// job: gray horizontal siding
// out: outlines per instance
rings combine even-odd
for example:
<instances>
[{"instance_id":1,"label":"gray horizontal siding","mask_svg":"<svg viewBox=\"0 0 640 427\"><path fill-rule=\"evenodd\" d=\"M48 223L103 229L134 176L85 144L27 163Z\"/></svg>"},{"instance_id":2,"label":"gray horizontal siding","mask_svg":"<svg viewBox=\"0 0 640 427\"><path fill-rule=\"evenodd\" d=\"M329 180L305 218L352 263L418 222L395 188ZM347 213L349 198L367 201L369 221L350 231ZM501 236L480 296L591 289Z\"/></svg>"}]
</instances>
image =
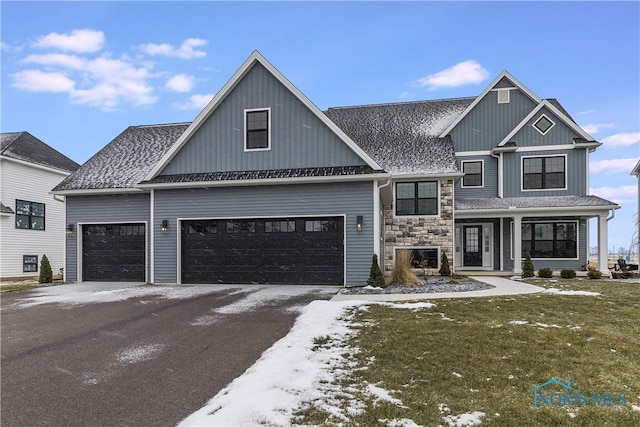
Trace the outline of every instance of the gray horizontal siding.
<instances>
[{"instance_id":1,"label":"gray horizontal siding","mask_svg":"<svg viewBox=\"0 0 640 427\"><path fill-rule=\"evenodd\" d=\"M497 159L489 155L487 156L461 157L457 157L457 164L461 172L462 170L462 161L475 161L482 160L484 168L483 170L484 176L484 187L480 188L476 187L472 188L462 188L462 178L455 183L455 198L473 198L498 197L498 163Z\"/></svg>"},{"instance_id":2,"label":"gray horizontal siding","mask_svg":"<svg viewBox=\"0 0 640 427\"><path fill-rule=\"evenodd\" d=\"M467 151L489 150L493 148L526 117L535 106L534 102L526 95L519 90L510 90L510 102L505 104L497 104L497 91L490 91L460 123L455 127L451 133L456 152Z\"/></svg>"},{"instance_id":3,"label":"gray horizontal siding","mask_svg":"<svg viewBox=\"0 0 640 427\"><path fill-rule=\"evenodd\" d=\"M504 197L516 197L520 196L531 197L580 195L587 195L587 163L586 161L587 149L573 149L571 150L545 150L525 152L504 153ZM521 191L522 185L522 157L549 156L559 156L565 154L567 158L566 169L567 190L532 191Z\"/></svg>"},{"instance_id":4,"label":"gray horizontal siding","mask_svg":"<svg viewBox=\"0 0 640 427\"><path fill-rule=\"evenodd\" d=\"M74 234L66 237L66 262L65 269L68 282L78 280L78 241L83 236L77 223L104 223L127 222L149 222L150 214L150 199L149 194L122 194L120 195L85 196L66 196L67 224L74 224ZM147 247L149 247L149 232L147 232ZM147 249L147 267L149 264L149 253Z\"/></svg>"},{"instance_id":5,"label":"gray horizontal siding","mask_svg":"<svg viewBox=\"0 0 640 427\"><path fill-rule=\"evenodd\" d=\"M578 255L579 259L575 260L557 260L533 259L536 272L542 268L549 268L555 271L560 271L563 269L570 269L578 271L587 263L589 250L588 241L587 220L582 219L578 221ZM504 252L503 257L505 270L513 270L513 259L511 259L511 244L512 240L511 233L511 220L506 220L503 222L504 240ZM562 222L573 221L576 219L569 219L561 217L554 217L539 221Z\"/></svg>"},{"instance_id":6,"label":"gray horizontal siding","mask_svg":"<svg viewBox=\"0 0 640 427\"><path fill-rule=\"evenodd\" d=\"M259 170L358 165L366 164L296 97L260 64L256 64L245 76L161 173L163 175L193 173ZM244 109L250 109L271 107L271 150L244 152Z\"/></svg>"},{"instance_id":7,"label":"gray horizontal siding","mask_svg":"<svg viewBox=\"0 0 640 427\"><path fill-rule=\"evenodd\" d=\"M179 190L155 190L155 219L154 230L159 230L161 221L167 219L170 225L168 232L156 234L155 245L155 281L161 283L177 283L177 270L178 218L225 218L248 217L297 217L319 215L337 215L346 214L345 224L346 234L346 279L348 284L364 284L368 277L374 243L373 226L373 182L357 182L338 184L308 184L249 187L195 189ZM363 216L364 228L361 232L356 231L356 218L359 214Z\"/></svg>"}]
</instances>

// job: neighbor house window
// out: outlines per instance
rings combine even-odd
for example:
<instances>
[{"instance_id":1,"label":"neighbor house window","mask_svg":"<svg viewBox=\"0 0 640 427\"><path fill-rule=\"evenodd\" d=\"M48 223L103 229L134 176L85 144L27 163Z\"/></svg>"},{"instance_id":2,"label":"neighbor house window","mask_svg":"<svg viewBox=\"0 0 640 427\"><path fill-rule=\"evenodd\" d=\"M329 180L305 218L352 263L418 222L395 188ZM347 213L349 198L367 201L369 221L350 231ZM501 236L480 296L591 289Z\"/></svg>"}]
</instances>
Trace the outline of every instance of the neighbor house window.
<instances>
[{"instance_id":1,"label":"neighbor house window","mask_svg":"<svg viewBox=\"0 0 640 427\"><path fill-rule=\"evenodd\" d=\"M438 181L426 181L424 182L408 182L396 183L396 215L400 216L423 215L438 215Z\"/></svg>"},{"instance_id":2,"label":"neighbor house window","mask_svg":"<svg viewBox=\"0 0 640 427\"><path fill-rule=\"evenodd\" d=\"M291 232L295 232L296 228L295 227L295 220L269 220L264 222L264 231L267 233L277 233L279 232L284 233Z\"/></svg>"},{"instance_id":3,"label":"neighbor house window","mask_svg":"<svg viewBox=\"0 0 640 427\"><path fill-rule=\"evenodd\" d=\"M462 179L462 187L483 187L483 161L462 161L462 171L464 175Z\"/></svg>"},{"instance_id":4,"label":"neighbor house window","mask_svg":"<svg viewBox=\"0 0 640 427\"><path fill-rule=\"evenodd\" d=\"M38 256L36 255L24 255L23 258L23 272L37 272L38 270Z\"/></svg>"},{"instance_id":5,"label":"neighbor house window","mask_svg":"<svg viewBox=\"0 0 640 427\"><path fill-rule=\"evenodd\" d=\"M566 160L566 156L554 156L552 157L524 157L522 160L523 175L522 180L524 190L564 189L566 185L565 180Z\"/></svg>"},{"instance_id":6,"label":"neighbor house window","mask_svg":"<svg viewBox=\"0 0 640 427\"><path fill-rule=\"evenodd\" d=\"M270 109L260 109L258 110L245 110L245 150L265 150L270 148L270 131L269 127L270 121Z\"/></svg>"},{"instance_id":7,"label":"neighbor house window","mask_svg":"<svg viewBox=\"0 0 640 427\"><path fill-rule=\"evenodd\" d=\"M44 230L45 228L45 204L20 200L16 200L15 228L21 229Z\"/></svg>"},{"instance_id":8,"label":"neighbor house window","mask_svg":"<svg viewBox=\"0 0 640 427\"><path fill-rule=\"evenodd\" d=\"M529 252L532 258L577 258L577 222L554 222L552 223L524 223L522 226L522 256Z\"/></svg>"},{"instance_id":9,"label":"neighbor house window","mask_svg":"<svg viewBox=\"0 0 640 427\"><path fill-rule=\"evenodd\" d=\"M438 268L439 256L439 248L410 248L412 258L411 263L412 268ZM399 250L406 250L401 248L396 248L396 255Z\"/></svg>"}]
</instances>

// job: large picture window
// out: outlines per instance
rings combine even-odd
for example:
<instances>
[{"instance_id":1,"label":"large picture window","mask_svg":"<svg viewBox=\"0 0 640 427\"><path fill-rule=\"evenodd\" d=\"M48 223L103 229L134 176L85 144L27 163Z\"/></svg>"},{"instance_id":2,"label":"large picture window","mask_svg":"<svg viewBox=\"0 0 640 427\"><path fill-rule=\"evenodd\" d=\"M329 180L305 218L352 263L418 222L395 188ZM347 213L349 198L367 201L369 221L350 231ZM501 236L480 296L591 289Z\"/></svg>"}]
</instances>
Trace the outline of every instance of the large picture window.
<instances>
[{"instance_id":1,"label":"large picture window","mask_svg":"<svg viewBox=\"0 0 640 427\"><path fill-rule=\"evenodd\" d=\"M245 127L246 131L245 140L245 150L265 150L270 148L269 133L269 109L262 109L260 110L249 110L245 112Z\"/></svg>"},{"instance_id":2,"label":"large picture window","mask_svg":"<svg viewBox=\"0 0 640 427\"><path fill-rule=\"evenodd\" d=\"M553 223L522 223L522 256L529 252L532 258L577 258L577 222L555 222Z\"/></svg>"},{"instance_id":3,"label":"large picture window","mask_svg":"<svg viewBox=\"0 0 640 427\"><path fill-rule=\"evenodd\" d=\"M424 182L408 182L396 183L396 215L401 216L425 216L438 214L438 181L426 181Z\"/></svg>"},{"instance_id":4,"label":"large picture window","mask_svg":"<svg viewBox=\"0 0 640 427\"><path fill-rule=\"evenodd\" d=\"M566 164L566 156L553 156L551 157L526 157L522 159L523 177L523 190L565 189L566 184L565 178Z\"/></svg>"},{"instance_id":5,"label":"large picture window","mask_svg":"<svg viewBox=\"0 0 640 427\"><path fill-rule=\"evenodd\" d=\"M396 248L396 256L399 250L411 250L411 268L439 268L439 249L436 247L432 247L430 248L410 248L406 249L402 248Z\"/></svg>"},{"instance_id":6,"label":"large picture window","mask_svg":"<svg viewBox=\"0 0 640 427\"><path fill-rule=\"evenodd\" d=\"M45 204L41 203L20 200L16 200L15 228L22 229L45 230Z\"/></svg>"},{"instance_id":7,"label":"large picture window","mask_svg":"<svg viewBox=\"0 0 640 427\"><path fill-rule=\"evenodd\" d=\"M462 187L483 187L483 161L462 161L462 171L464 175L462 179Z\"/></svg>"}]
</instances>

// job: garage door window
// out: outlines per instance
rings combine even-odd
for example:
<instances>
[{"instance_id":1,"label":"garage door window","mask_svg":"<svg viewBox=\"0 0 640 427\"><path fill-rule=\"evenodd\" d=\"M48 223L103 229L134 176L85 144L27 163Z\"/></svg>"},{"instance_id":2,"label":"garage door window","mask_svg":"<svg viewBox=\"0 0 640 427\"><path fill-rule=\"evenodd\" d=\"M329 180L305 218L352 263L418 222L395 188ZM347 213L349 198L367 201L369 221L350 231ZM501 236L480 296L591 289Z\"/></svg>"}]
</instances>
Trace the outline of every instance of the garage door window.
<instances>
[{"instance_id":1,"label":"garage door window","mask_svg":"<svg viewBox=\"0 0 640 427\"><path fill-rule=\"evenodd\" d=\"M305 220L305 232L338 232L338 222L333 219L318 219L314 220Z\"/></svg>"},{"instance_id":2,"label":"garage door window","mask_svg":"<svg viewBox=\"0 0 640 427\"><path fill-rule=\"evenodd\" d=\"M226 229L228 234L247 234L256 232L256 221L227 221Z\"/></svg>"},{"instance_id":3,"label":"garage door window","mask_svg":"<svg viewBox=\"0 0 640 427\"><path fill-rule=\"evenodd\" d=\"M187 228L188 234L217 234L218 232L217 227L217 223L214 221L208 221L206 222L189 223Z\"/></svg>"},{"instance_id":4,"label":"garage door window","mask_svg":"<svg viewBox=\"0 0 640 427\"><path fill-rule=\"evenodd\" d=\"M295 220L269 220L264 222L264 229L265 233L274 233L281 232L285 233L290 232L295 232L296 229L295 224Z\"/></svg>"}]
</instances>

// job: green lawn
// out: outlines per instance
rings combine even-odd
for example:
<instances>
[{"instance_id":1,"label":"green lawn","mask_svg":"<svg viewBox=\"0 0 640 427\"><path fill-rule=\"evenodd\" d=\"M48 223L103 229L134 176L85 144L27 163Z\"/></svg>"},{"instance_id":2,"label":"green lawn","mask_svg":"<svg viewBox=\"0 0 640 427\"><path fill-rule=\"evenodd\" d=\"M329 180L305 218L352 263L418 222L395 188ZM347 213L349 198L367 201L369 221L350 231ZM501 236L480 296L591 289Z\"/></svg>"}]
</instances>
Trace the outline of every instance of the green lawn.
<instances>
[{"instance_id":1,"label":"green lawn","mask_svg":"<svg viewBox=\"0 0 640 427\"><path fill-rule=\"evenodd\" d=\"M348 344L354 350L345 355L349 374L340 380L338 398L333 406L341 406L348 422L318 406L302 410L295 422L302 424L333 424L370 426L395 424L386 420L409 420L424 426L449 425L445 417L474 412L483 412L482 426L559 426L564 425L609 426L639 426L640 420L640 284L601 280L529 280L534 284L562 289L600 292L601 296L554 295L546 293L517 296L474 299L433 300L437 307L417 310L396 309L380 305L371 305L368 310L354 310L353 321L358 331ZM534 408L532 388L552 378L565 382L570 380L575 393L586 393L590 405L562 407L546 405ZM613 393L613 402L622 404L617 394L623 394L627 404L619 406L593 406L593 394ZM377 399L366 391L368 383L387 390L402 404ZM564 389L554 385L543 389L547 394L553 392L563 393ZM361 411L347 410L360 405Z\"/></svg>"}]
</instances>

